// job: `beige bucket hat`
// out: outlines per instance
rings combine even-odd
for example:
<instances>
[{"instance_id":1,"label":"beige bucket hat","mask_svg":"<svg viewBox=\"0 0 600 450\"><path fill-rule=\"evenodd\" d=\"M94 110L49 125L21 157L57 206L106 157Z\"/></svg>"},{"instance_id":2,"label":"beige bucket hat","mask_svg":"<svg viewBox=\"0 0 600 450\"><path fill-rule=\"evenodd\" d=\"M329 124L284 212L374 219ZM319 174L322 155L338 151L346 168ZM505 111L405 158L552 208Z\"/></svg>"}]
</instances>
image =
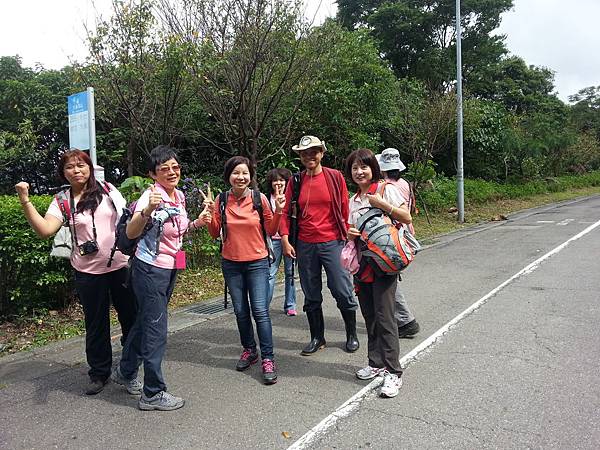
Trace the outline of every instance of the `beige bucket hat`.
<instances>
[{"instance_id":1,"label":"beige bucket hat","mask_svg":"<svg viewBox=\"0 0 600 450\"><path fill-rule=\"evenodd\" d=\"M298 153L299 152L310 148L317 147L321 147L324 153L326 150L325 141L321 141L318 137L308 135L304 135L300 140L299 144L292 147L292 150Z\"/></svg>"}]
</instances>

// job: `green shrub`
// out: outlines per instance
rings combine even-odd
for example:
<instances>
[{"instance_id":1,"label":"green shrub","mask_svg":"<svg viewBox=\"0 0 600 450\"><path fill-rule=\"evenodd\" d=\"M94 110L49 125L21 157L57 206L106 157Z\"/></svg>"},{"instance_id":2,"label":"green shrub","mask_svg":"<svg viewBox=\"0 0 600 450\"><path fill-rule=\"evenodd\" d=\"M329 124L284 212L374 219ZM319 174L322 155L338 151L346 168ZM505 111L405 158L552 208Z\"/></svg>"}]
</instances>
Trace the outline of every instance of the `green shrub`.
<instances>
[{"instance_id":1,"label":"green shrub","mask_svg":"<svg viewBox=\"0 0 600 450\"><path fill-rule=\"evenodd\" d=\"M49 257L52 239L43 240L39 238L31 228L24 216L17 196L0 196L0 317L17 312L21 314L31 310L64 306L72 299L71 266L67 260ZM32 203L43 216L52 198L52 196L30 196Z\"/></svg>"},{"instance_id":2,"label":"green shrub","mask_svg":"<svg viewBox=\"0 0 600 450\"><path fill-rule=\"evenodd\" d=\"M600 171L578 175L569 175L541 180L527 181L529 182L502 183L473 179L465 179L464 186L464 192L465 204L481 204L504 199L525 198L551 192L558 192L593 186L600 186ZM429 211L439 211L456 206L457 190L456 180L437 175L432 181L433 185L431 189L421 191L417 199L421 207L425 204Z\"/></svg>"}]
</instances>

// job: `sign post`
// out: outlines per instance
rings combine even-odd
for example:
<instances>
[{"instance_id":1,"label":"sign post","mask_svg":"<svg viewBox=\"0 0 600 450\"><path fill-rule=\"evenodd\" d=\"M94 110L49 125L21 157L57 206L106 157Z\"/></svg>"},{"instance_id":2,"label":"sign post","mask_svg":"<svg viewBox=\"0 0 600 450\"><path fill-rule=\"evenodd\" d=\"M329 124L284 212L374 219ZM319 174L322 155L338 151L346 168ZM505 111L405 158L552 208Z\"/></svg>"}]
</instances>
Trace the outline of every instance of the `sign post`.
<instances>
[{"instance_id":1,"label":"sign post","mask_svg":"<svg viewBox=\"0 0 600 450\"><path fill-rule=\"evenodd\" d=\"M90 87L85 91L68 96L68 115L69 137L69 144L70 148L76 148L80 150L88 150L93 164L96 178L100 181L104 181L104 171L102 167L97 165L96 146L95 115L94 96L94 89Z\"/></svg>"}]
</instances>

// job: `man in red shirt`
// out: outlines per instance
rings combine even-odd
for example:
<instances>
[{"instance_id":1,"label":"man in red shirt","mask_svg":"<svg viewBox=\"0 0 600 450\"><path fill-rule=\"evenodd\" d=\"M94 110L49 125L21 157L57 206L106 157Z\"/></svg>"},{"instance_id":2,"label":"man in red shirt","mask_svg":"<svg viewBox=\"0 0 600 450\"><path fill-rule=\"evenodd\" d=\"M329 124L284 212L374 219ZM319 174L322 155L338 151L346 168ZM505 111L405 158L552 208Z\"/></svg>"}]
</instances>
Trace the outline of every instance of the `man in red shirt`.
<instances>
[{"instance_id":1,"label":"man in red shirt","mask_svg":"<svg viewBox=\"0 0 600 450\"><path fill-rule=\"evenodd\" d=\"M356 310L359 304L353 294L353 288L350 274L341 266L340 257L346 238L348 225L349 199L346 183L340 171L321 166L321 161L326 150L325 143L315 136L303 136L299 144L292 147L299 155L305 170L291 179L286 188L286 204L280 226L280 231L284 255L297 259L300 280L305 299L303 309L307 314L311 335L311 342L303 348L301 355L309 355L325 347L324 326L322 307L322 271L324 267L327 277L327 285L336 301L345 323L347 339L345 347L347 352L355 352L359 347L356 331ZM293 229L296 222L298 229Z\"/></svg>"}]
</instances>

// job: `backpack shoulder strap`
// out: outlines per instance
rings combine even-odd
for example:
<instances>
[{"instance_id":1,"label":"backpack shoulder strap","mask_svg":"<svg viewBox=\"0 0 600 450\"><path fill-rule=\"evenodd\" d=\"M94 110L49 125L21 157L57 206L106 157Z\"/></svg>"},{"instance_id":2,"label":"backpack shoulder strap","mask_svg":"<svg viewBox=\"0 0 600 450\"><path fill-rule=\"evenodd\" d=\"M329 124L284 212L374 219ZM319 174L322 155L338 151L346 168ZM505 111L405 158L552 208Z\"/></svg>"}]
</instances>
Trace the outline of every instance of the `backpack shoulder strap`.
<instances>
[{"instance_id":1,"label":"backpack shoulder strap","mask_svg":"<svg viewBox=\"0 0 600 450\"><path fill-rule=\"evenodd\" d=\"M228 196L228 192L224 191L219 194L219 206L221 222L221 232L222 240L224 241L227 235L226 224L226 207Z\"/></svg>"},{"instance_id":2,"label":"backpack shoulder strap","mask_svg":"<svg viewBox=\"0 0 600 450\"><path fill-rule=\"evenodd\" d=\"M294 202L298 202L299 197L300 193L301 181L302 177L301 176L301 172L298 172L292 175L292 195L291 200Z\"/></svg>"},{"instance_id":3,"label":"backpack shoulder strap","mask_svg":"<svg viewBox=\"0 0 600 450\"><path fill-rule=\"evenodd\" d=\"M115 203L113 198L111 194L116 191L112 189L110 184L106 181L98 181L98 183L104 193L107 195L109 202L118 215L120 214Z\"/></svg>"},{"instance_id":4,"label":"backpack shoulder strap","mask_svg":"<svg viewBox=\"0 0 600 450\"><path fill-rule=\"evenodd\" d=\"M257 211L259 215L260 223L264 242L267 247L268 251L267 240L267 235L264 222L264 218L262 200L260 191L256 189L252 190L253 205L253 209Z\"/></svg>"},{"instance_id":5,"label":"backpack shoulder strap","mask_svg":"<svg viewBox=\"0 0 600 450\"><path fill-rule=\"evenodd\" d=\"M385 190L384 183L374 182L369 186L368 193L371 194L380 193L383 197L384 188Z\"/></svg>"},{"instance_id":6,"label":"backpack shoulder strap","mask_svg":"<svg viewBox=\"0 0 600 450\"><path fill-rule=\"evenodd\" d=\"M55 195L58 205L63 215L63 220L68 226L71 213L70 209L69 200L66 190L62 190Z\"/></svg>"},{"instance_id":7,"label":"backpack shoulder strap","mask_svg":"<svg viewBox=\"0 0 600 450\"><path fill-rule=\"evenodd\" d=\"M111 190L112 190L109 183L105 181L100 181L102 182L98 182L103 191L108 195L110 195Z\"/></svg>"}]
</instances>

